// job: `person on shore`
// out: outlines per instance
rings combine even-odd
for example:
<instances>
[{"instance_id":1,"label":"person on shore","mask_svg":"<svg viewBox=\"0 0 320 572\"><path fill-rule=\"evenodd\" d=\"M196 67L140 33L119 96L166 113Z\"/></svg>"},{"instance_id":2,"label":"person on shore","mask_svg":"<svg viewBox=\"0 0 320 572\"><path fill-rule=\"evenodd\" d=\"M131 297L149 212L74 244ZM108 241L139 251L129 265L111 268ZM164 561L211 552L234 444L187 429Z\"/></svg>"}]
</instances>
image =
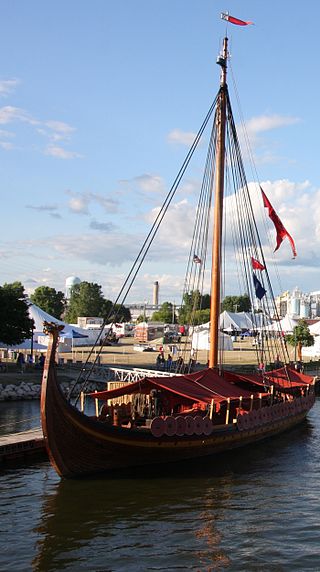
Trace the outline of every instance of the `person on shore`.
<instances>
[{"instance_id":1,"label":"person on shore","mask_svg":"<svg viewBox=\"0 0 320 572\"><path fill-rule=\"evenodd\" d=\"M17 366L20 371L20 373L24 373L25 369L25 360L24 356L22 352L20 352L18 353L17 362Z\"/></svg>"},{"instance_id":2,"label":"person on shore","mask_svg":"<svg viewBox=\"0 0 320 572\"><path fill-rule=\"evenodd\" d=\"M303 365L301 361L299 359L295 364L295 370L299 373L303 373Z\"/></svg>"}]
</instances>

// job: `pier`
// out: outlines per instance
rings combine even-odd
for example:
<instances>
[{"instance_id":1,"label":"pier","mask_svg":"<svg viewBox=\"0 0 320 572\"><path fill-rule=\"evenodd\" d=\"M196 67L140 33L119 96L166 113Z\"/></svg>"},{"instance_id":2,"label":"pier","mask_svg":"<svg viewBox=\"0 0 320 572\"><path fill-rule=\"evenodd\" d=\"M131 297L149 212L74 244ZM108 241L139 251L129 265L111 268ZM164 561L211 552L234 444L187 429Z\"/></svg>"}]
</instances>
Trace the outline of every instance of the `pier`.
<instances>
[{"instance_id":1,"label":"pier","mask_svg":"<svg viewBox=\"0 0 320 572\"><path fill-rule=\"evenodd\" d=\"M32 459L37 456L43 456L46 454L43 435L41 428L38 428L18 433L8 434L0 437L0 466L6 464L19 464L30 459Z\"/></svg>"}]
</instances>

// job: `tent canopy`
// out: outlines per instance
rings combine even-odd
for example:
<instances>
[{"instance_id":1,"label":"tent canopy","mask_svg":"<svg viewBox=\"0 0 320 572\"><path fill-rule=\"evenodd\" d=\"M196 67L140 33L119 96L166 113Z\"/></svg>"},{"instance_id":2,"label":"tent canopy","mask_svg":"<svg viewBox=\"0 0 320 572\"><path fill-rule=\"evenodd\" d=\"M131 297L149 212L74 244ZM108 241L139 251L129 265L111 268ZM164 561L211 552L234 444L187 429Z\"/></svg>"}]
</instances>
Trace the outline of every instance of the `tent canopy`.
<instances>
[{"instance_id":1,"label":"tent canopy","mask_svg":"<svg viewBox=\"0 0 320 572\"><path fill-rule=\"evenodd\" d=\"M312 335L320 335L320 320L309 326L309 330Z\"/></svg>"},{"instance_id":2,"label":"tent canopy","mask_svg":"<svg viewBox=\"0 0 320 572\"><path fill-rule=\"evenodd\" d=\"M0 347L9 349L14 350L27 350L31 351L31 346L33 350L47 350L47 346L44 345L34 341L32 345L32 343L30 339L28 340L24 340L21 344L13 345L8 346L7 344L2 344L4 343L0 342Z\"/></svg>"},{"instance_id":3,"label":"tent canopy","mask_svg":"<svg viewBox=\"0 0 320 572\"><path fill-rule=\"evenodd\" d=\"M219 326L220 330L229 331L235 331L256 330L271 323L271 320L266 315L262 313L246 312L232 313L232 312L225 311L220 314L219 322Z\"/></svg>"},{"instance_id":4,"label":"tent canopy","mask_svg":"<svg viewBox=\"0 0 320 572\"><path fill-rule=\"evenodd\" d=\"M80 329L76 329L72 326L54 317L47 313L37 306L30 301L28 301L29 316L34 322L34 329L36 334L44 336L43 331L44 322L53 322L59 325L63 325L64 327L63 331L59 334L61 338L81 338L88 337L86 334L81 332Z\"/></svg>"},{"instance_id":5,"label":"tent canopy","mask_svg":"<svg viewBox=\"0 0 320 572\"><path fill-rule=\"evenodd\" d=\"M282 332L287 333L292 333L294 329L298 324L298 321L292 318L288 315L286 315L282 320L274 322L265 328L263 329L266 331Z\"/></svg>"}]
</instances>

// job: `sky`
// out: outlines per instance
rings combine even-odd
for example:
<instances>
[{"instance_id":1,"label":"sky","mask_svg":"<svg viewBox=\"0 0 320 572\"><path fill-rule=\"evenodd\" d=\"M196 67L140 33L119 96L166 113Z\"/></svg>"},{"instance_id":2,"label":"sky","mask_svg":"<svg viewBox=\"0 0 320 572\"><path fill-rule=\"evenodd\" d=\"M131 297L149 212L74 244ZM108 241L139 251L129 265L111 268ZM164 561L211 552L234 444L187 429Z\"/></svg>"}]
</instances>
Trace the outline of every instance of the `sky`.
<instances>
[{"instance_id":1,"label":"sky","mask_svg":"<svg viewBox=\"0 0 320 572\"><path fill-rule=\"evenodd\" d=\"M258 177L284 224L295 240L298 256L293 261L287 240L276 254L278 282L273 286L275 294L298 287L305 292L320 290L320 228L319 111L319 36L320 4L317 0L269 2L254 0L229 0L228 4L215 0L57 0L1 0L0 41L0 181L1 212L0 253L0 284L21 281L29 294L38 286L45 285L64 291L66 278L72 275L101 285L105 297L114 300L161 205L217 92L220 68L215 64L227 28L219 13L227 11L235 17L255 22L248 27L228 26L230 65L228 80L231 98L240 108L249 138ZM183 264L188 244L187 230L191 227L196 192L200 185L205 136L198 156L168 214L165 225L128 298L128 302L152 302L153 282L159 281L161 301L180 302L184 275ZM237 294L230 283L228 294Z\"/></svg>"}]
</instances>

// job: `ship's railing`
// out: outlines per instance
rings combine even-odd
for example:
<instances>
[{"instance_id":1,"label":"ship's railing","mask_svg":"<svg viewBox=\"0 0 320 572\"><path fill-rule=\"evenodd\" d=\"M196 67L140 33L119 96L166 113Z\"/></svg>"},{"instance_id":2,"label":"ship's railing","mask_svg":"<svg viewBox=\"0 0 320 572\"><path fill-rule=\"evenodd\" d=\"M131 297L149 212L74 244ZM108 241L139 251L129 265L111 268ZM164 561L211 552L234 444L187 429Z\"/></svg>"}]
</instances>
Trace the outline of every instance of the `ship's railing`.
<instances>
[{"instance_id":1,"label":"ship's railing","mask_svg":"<svg viewBox=\"0 0 320 572\"><path fill-rule=\"evenodd\" d=\"M126 368L110 367L99 365L101 366L94 366L91 376L91 380L104 381L108 382L115 381L120 381L129 383L137 381L146 377L170 377L175 376L180 374L162 370L135 368L128 369Z\"/></svg>"}]
</instances>

